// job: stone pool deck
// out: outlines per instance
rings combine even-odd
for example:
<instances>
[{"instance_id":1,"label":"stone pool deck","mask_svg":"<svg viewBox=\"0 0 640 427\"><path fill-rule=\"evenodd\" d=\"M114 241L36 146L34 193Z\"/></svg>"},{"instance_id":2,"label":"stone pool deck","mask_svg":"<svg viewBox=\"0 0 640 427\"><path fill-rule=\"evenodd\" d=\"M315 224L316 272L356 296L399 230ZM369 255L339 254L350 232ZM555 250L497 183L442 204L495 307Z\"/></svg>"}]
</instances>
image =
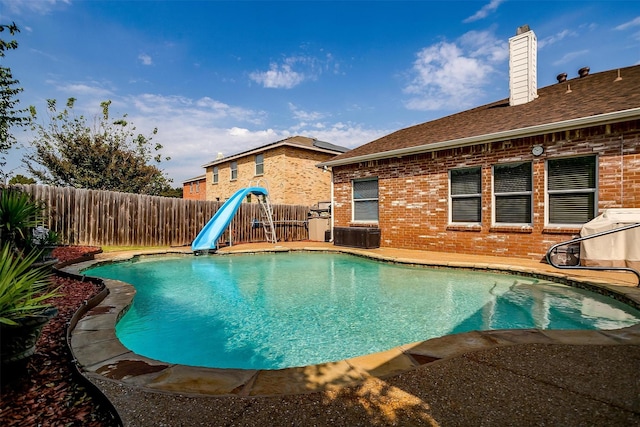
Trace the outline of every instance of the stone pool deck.
<instances>
[{"instance_id":1,"label":"stone pool deck","mask_svg":"<svg viewBox=\"0 0 640 427\"><path fill-rule=\"evenodd\" d=\"M120 313L131 301L134 291L129 284L108 280L109 295L80 319L71 335L72 351L85 376L102 390L112 402L127 426L266 425L324 425L328 426L387 425L640 425L640 325L615 331L556 331L522 330L471 332L404 345L391 350L332 363L273 371L207 369L172 365L139 356L124 348L115 336L114 327ZM324 243L301 242L272 244L244 244L222 249L220 253L301 250L338 250L391 261L488 270L504 270L573 282L605 290L640 307L640 291L632 274L573 270L558 270L539 262L514 258L474 256L382 248L369 250L342 248ZM129 258L139 252L99 254L95 261ZM66 272L77 273L93 262L65 267ZM190 252L171 248L168 252Z\"/></svg>"}]
</instances>

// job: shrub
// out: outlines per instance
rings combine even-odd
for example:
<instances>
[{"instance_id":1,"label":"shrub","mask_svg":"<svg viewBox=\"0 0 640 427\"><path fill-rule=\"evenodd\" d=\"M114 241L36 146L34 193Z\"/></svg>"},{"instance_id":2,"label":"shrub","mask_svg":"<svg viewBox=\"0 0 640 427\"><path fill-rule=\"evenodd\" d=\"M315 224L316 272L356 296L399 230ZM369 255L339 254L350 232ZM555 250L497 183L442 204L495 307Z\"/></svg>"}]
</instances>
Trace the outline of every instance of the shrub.
<instances>
[{"instance_id":1,"label":"shrub","mask_svg":"<svg viewBox=\"0 0 640 427\"><path fill-rule=\"evenodd\" d=\"M47 267L32 268L39 255L39 251L32 251L23 256L19 256L11 249L9 244L5 243L0 250L0 323L8 325L18 325L22 319L41 314L52 306L47 300L59 296L56 289L51 291L51 270Z\"/></svg>"}]
</instances>

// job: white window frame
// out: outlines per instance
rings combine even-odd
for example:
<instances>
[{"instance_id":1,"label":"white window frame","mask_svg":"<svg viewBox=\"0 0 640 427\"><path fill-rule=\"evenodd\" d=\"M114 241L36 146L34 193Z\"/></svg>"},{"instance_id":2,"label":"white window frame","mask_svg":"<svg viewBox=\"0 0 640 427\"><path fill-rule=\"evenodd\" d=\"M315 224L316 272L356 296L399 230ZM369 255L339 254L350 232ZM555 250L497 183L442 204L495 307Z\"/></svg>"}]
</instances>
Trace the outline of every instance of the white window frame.
<instances>
[{"instance_id":1,"label":"white window frame","mask_svg":"<svg viewBox=\"0 0 640 427\"><path fill-rule=\"evenodd\" d=\"M483 201L482 192L482 175L483 171L481 166L472 166L470 167L466 167L450 169L448 174L449 184L449 213L448 218L449 224L455 226L460 225L464 226L469 225L482 225L482 205ZM473 193L457 195L452 194L452 176L455 171L469 170L472 169L477 169L480 173L480 189L479 193ZM453 201L455 200L466 199L474 198L478 198L480 203L480 216L479 221L467 222L453 220Z\"/></svg>"},{"instance_id":2,"label":"white window frame","mask_svg":"<svg viewBox=\"0 0 640 427\"><path fill-rule=\"evenodd\" d=\"M545 197L545 227L576 228L580 228L583 223L552 223L550 220L550 195L557 194L586 193L593 193L593 217L597 216L598 212L599 172L599 157L596 155L579 155L581 156L560 157L547 159L545 162L545 181L544 185ZM585 158L588 157L594 157L594 179L594 188L590 189L572 190L549 190L549 162L577 158Z\"/></svg>"},{"instance_id":3,"label":"white window frame","mask_svg":"<svg viewBox=\"0 0 640 427\"><path fill-rule=\"evenodd\" d=\"M230 163L230 181L236 181L238 178L238 165L237 161L233 161L231 162Z\"/></svg>"},{"instance_id":4,"label":"white window frame","mask_svg":"<svg viewBox=\"0 0 640 427\"><path fill-rule=\"evenodd\" d=\"M379 222L379 180L376 176L372 178L354 179L352 182L352 194L351 198L352 204L352 217L351 222L356 223L363 223L370 224ZM369 182L372 181L376 181L378 188L378 193L377 197L373 198L363 198L355 199L355 192L356 183L365 182ZM375 201L377 205L376 219L356 219L356 204L362 202L371 202Z\"/></svg>"},{"instance_id":5,"label":"white window frame","mask_svg":"<svg viewBox=\"0 0 640 427\"><path fill-rule=\"evenodd\" d=\"M260 153L255 155L255 174L256 176L260 176L264 174L264 154Z\"/></svg>"},{"instance_id":6,"label":"white window frame","mask_svg":"<svg viewBox=\"0 0 640 427\"><path fill-rule=\"evenodd\" d=\"M219 170L217 166L214 166L212 172L212 184L218 184L219 180Z\"/></svg>"},{"instance_id":7,"label":"white window frame","mask_svg":"<svg viewBox=\"0 0 640 427\"><path fill-rule=\"evenodd\" d=\"M531 226L533 223L533 162L529 161L523 162L514 162L494 164L492 168L492 196L493 200L492 209L492 225L497 226ZM509 192L497 192L495 188L495 171L496 167L521 165L527 163L530 165L531 180L530 181L531 189L527 191ZM521 223L503 222L499 222L496 220L497 214L497 199L500 197L508 197L510 196L529 196L529 204L530 208L529 217L529 222Z\"/></svg>"}]
</instances>

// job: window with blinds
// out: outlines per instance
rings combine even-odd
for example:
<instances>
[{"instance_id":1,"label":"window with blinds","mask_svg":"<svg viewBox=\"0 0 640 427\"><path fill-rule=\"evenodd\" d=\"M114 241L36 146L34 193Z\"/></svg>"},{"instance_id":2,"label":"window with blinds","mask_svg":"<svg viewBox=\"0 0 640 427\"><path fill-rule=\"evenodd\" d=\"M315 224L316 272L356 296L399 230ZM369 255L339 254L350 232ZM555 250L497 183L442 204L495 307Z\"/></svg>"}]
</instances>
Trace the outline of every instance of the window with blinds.
<instances>
[{"instance_id":1,"label":"window with blinds","mask_svg":"<svg viewBox=\"0 0 640 427\"><path fill-rule=\"evenodd\" d=\"M263 175L264 171L264 155L262 154L258 154L256 155L255 156L255 175Z\"/></svg>"},{"instance_id":2,"label":"window with blinds","mask_svg":"<svg viewBox=\"0 0 640 427\"><path fill-rule=\"evenodd\" d=\"M493 168L494 220L496 224L532 224L532 162L526 162L524 163L516 163L496 165Z\"/></svg>"},{"instance_id":3,"label":"window with blinds","mask_svg":"<svg viewBox=\"0 0 640 427\"><path fill-rule=\"evenodd\" d=\"M230 180L232 181L237 180L238 174L238 166L237 161L234 161L230 163Z\"/></svg>"},{"instance_id":4,"label":"window with blinds","mask_svg":"<svg viewBox=\"0 0 640 427\"><path fill-rule=\"evenodd\" d=\"M217 184L219 179L219 170L217 166L216 165L213 169L213 175L212 182L213 184Z\"/></svg>"},{"instance_id":5,"label":"window with blinds","mask_svg":"<svg viewBox=\"0 0 640 427\"><path fill-rule=\"evenodd\" d=\"M450 171L451 223L481 223L481 167L456 169Z\"/></svg>"},{"instance_id":6,"label":"window with blinds","mask_svg":"<svg viewBox=\"0 0 640 427\"><path fill-rule=\"evenodd\" d=\"M596 210L597 178L597 161L596 156L556 159L547 160L547 183L548 223L557 225L568 224L583 224L594 218Z\"/></svg>"},{"instance_id":7,"label":"window with blinds","mask_svg":"<svg viewBox=\"0 0 640 427\"><path fill-rule=\"evenodd\" d=\"M353 181L353 210L353 221L378 222L378 179L370 179L368 180L361 180Z\"/></svg>"}]
</instances>

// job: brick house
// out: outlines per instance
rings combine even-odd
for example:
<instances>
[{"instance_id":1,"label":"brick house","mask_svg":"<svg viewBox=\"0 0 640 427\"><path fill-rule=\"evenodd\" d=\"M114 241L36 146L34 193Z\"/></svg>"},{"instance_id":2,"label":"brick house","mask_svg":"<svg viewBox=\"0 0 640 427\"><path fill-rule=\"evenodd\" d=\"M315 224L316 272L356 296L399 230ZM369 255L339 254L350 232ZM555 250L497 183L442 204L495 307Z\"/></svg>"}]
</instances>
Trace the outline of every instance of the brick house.
<instances>
[{"instance_id":1,"label":"brick house","mask_svg":"<svg viewBox=\"0 0 640 427\"><path fill-rule=\"evenodd\" d=\"M379 234L380 246L540 259L551 245L576 237L583 225L607 208L640 208L640 65L590 74L588 68L581 69L578 77L567 79L564 73L558 76L558 84L536 89L536 35L526 27L510 40L510 98L400 130L349 151L321 164L331 168L333 177L333 214L334 240L336 230L358 232L354 227L366 227Z\"/></svg>"},{"instance_id":2,"label":"brick house","mask_svg":"<svg viewBox=\"0 0 640 427\"><path fill-rule=\"evenodd\" d=\"M322 201L330 201L331 181L331 174L315 166L349 149L312 138L301 136L294 136L227 157L221 157L203 166L206 170L206 200L217 200L224 201L239 189L249 186L252 181L254 185L259 180L267 183L271 203L310 206Z\"/></svg>"},{"instance_id":3,"label":"brick house","mask_svg":"<svg viewBox=\"0 0 640 427\"><path fill-rule=\"evenodd\" d=\"M206 200L206 175L202 175L183 181L183 199L196 200Z\"/></svg>"}]
</instances>

